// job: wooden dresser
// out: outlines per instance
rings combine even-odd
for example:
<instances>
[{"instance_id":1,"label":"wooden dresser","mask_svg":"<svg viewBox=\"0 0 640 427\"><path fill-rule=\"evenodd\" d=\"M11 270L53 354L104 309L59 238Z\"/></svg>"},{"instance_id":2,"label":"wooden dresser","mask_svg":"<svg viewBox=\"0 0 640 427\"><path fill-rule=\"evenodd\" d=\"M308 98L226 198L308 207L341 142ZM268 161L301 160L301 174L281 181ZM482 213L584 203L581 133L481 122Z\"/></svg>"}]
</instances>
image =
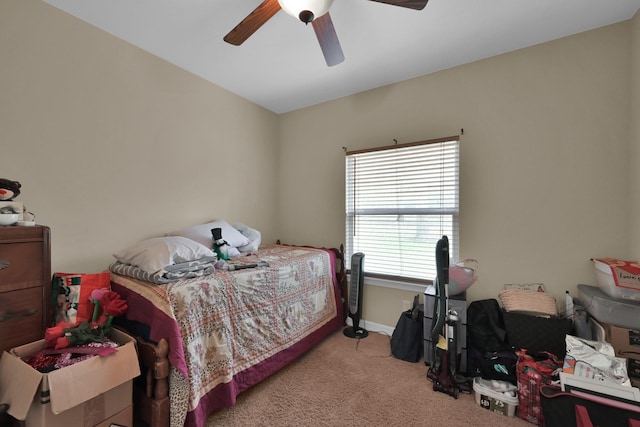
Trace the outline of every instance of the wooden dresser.
<instances>
[{"instance_id":1,"label":"wooden dresser","mask_svg":"<svg viewBox=\"0 0 640 427\"><path fill-rule=\"evenodd\" d=\"M50 326L51 282L50 229L45 226L37 225L28 227L20 226L0 226L0 353L14 347L44 338L45 327Z\"/></svg>"}]
</instances>

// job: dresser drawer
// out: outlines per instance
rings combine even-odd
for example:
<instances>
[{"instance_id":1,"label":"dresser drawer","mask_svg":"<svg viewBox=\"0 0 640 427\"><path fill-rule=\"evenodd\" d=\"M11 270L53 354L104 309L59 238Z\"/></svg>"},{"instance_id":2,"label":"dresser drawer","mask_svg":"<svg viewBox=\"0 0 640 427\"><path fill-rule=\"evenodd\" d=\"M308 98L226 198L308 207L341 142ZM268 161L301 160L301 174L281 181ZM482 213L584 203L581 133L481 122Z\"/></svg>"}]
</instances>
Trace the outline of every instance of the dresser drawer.
<instances>
[{"instance_id":1,"label":"dresser drawer","mask_svg":"<svg viewBox=\"0 0 640 427\"><path fill-rule=\"evenodd\" d=\"M0 352L29 342L40 340L44 338L43 305L43 290L40 286L39 288L31 288L15 291L0 293Z\"/></svg>"},{"instance_id":2,"label":"dresser drawer","mask_svg":"<svg viewBox=\"0 0 640 427\"><path fill-rule=\"evenodd\" d=\"M44 265L44 259L43 246L41 242L18 242L9 244L5 243L0 243L0 292L33 287L43 287Z\"/></svg>"}]
</instances>

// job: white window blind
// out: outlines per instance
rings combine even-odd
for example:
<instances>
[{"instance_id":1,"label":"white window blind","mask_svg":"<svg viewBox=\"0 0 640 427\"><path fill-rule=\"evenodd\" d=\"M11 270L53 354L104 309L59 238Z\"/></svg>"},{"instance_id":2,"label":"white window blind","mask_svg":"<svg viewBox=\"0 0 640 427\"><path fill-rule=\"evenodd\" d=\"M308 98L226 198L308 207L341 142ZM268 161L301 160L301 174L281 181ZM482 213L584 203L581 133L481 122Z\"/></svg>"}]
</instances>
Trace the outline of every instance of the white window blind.
<instances>
[{"instance_id":1,"label":"white window blind","mask_svg":"<svg viewBox=\"0 0 640 427\"><path fill-rule=\"evenodd\" d=\"M364 272L369 276L420 282L436 279L435 249L437 241L445 234L449 239L449 252L453 260L458 260L459 234L459 136L443 139L391 146L377 149L346 152L346 254L348 259L356 252L364 252Z\"/></svg>"}]
</instances>

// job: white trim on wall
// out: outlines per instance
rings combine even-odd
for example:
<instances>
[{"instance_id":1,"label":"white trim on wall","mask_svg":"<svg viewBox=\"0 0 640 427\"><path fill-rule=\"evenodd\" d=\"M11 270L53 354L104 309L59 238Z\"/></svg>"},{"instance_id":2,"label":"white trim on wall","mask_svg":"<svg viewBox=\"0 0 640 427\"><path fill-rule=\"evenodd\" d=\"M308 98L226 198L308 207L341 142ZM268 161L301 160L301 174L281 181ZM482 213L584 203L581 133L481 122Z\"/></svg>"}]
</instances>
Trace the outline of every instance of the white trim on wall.
<instances>
[{"instance_id":1,"label":"white trim on wall","mask_svg":"<svg viewBox=\"0 0 640 427\"><path fill-rule=\"evenodd\" d=\"M361 320L360 327L365 329L370 332L375 332L383 334L390 336L392 335L395 328L394 326L390 326L384 325L377 323L364 320ZM346 321L347 325L353 326L352 318L347 318Z\"/></svg>"}]
</instances>

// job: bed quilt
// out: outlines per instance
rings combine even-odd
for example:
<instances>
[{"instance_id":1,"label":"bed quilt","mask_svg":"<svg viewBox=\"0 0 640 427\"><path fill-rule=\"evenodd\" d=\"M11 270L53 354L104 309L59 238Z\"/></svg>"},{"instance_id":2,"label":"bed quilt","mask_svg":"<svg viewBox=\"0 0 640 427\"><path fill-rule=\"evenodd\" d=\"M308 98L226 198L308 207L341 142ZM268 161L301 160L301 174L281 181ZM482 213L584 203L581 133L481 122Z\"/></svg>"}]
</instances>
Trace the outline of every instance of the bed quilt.
<instances>
[{"instance_id":1,"label":"bed quilt","mask_svg":"<svg viewBox=\"0 0 640 427\"><path fill-rule=\"evenodd\" d=\"M265 361L273 360L279 353L341 317L336 299L335 261L328 251L310 248L273 245L262 249L257 253L233 262L250 263L266 262L269 266L233 271L217 271L211 275L160 285L112 273L112 288L126 298L130 308L126 314L129 319L150 325L150 339L156 341L163 337L169 340L171 364L188 380L188 417L195 425L200 424L211 408L206 402L211 400L210 392L215 389L230 394L225 397L215 396L216 405L227 406L234 403L238 389L247 388L233 383L255 367L263 366Z\"/></svg>"}]
</instances>

